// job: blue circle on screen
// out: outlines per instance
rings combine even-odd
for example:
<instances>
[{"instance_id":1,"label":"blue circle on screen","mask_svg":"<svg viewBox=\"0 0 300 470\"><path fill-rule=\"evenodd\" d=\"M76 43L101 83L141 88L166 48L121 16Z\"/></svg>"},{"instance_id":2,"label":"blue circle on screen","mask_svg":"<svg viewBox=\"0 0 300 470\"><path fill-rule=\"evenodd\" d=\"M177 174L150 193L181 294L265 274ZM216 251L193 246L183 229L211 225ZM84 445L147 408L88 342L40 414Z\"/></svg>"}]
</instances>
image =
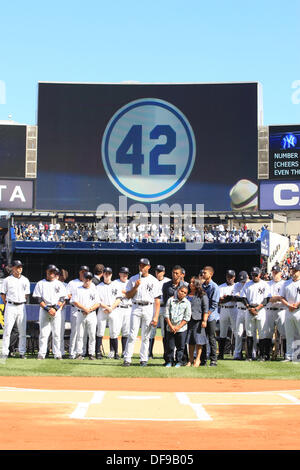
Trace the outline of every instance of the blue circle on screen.
<instances>
[{"instance_id":1,"label":"blue circle on screen","mask_svg":"<svg viewBox=\"0 0 300 470\"><path fill-rule=\"evenodd\" d=\"M102 142L102 158L105 169L112 183L124 194L134 199L142 201L153 201L163 199L173 194L184 185L193 167L195 159L195 137L190 123L180 110L168 102L154 98L137 100L129 103L116 112L109 122L105 130ZM122 182L112 166L111 158L115 155L110 155L110 151L109 147L112 134L116 129L119 124L121 119L128 113L137 108L146 108L150 106L154 106L168 111L181 125L184 130L188 144L186 159L186 164L183 170L176 180L166 189L150 194L138 192L127 186Z\"/></svg>"}]
</instances>

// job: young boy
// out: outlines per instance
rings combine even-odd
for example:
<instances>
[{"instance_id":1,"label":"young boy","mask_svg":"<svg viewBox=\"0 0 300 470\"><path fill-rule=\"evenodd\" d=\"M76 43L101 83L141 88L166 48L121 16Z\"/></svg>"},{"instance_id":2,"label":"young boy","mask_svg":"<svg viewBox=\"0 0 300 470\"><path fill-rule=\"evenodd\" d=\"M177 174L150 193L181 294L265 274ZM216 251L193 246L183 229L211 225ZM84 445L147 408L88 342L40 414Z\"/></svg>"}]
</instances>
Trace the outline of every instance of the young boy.
<instances>
[{"instance_id":1,"label":"young boy","mask_svg":"<svg viewBox=\"0 0 300 470\"><path fill-rule=\"evenodd\" d=\"M168 299L166 306L165 317L167 323L166 330L166 367L171 367L174 360L175 345L177 350L177 361L175 367L177 368L183 366L183 359L187 330L187 324L191 318L191 305L189 301L186 297L188 292L188 287L182 285L177 292L177 298L172 297Z\"/></svg>"}]
</instances>

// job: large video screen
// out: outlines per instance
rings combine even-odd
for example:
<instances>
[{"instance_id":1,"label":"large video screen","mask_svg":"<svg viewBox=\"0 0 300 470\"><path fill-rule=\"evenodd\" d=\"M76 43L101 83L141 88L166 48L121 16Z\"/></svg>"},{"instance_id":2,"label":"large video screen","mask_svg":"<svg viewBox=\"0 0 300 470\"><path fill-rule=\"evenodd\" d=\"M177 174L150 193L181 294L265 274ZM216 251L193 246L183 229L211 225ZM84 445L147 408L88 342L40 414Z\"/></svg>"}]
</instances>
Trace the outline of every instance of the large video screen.
<instances>
[{"instance_id":1,"label":"large video screen","mask_svg":"<svg viewBox=\"0 0 300 470\"><path fill-rule=\"evenodd\" d=\"M290 179L297 179L300 175L300 125L291 125L289 126L285 125L283 126L269 126L269 179L279 179L283 180Z\"/></svg>"},{"instance_id":2,"label":"large video screen","mask_svg":"<svg viewBox=\"0 0 300 470\"><path fill-rule=\"evenodd\" d=\"M0 165L1 177L6 178L24 178L25 176L26 144L26 125L2 124L0 127Z\"/></svg>"},{"instance_id":3,"label":"large video screen","mask_svg":"<svg viewBox=\"0 0 300 470\"><path fill-rule=\"evenodd\" d=\"M257 207L257 163L258 141L257 136L259 105L258 83L203 84L89 84L39 83L38 104L38 159L36 209L61 210L95 211L100 204L112 204L118 211L120 196L127 196L129 204L139 203L151 208L152 204L185 205L204 204L204 210L250 210Z\"/></svg>"}]
</instances>

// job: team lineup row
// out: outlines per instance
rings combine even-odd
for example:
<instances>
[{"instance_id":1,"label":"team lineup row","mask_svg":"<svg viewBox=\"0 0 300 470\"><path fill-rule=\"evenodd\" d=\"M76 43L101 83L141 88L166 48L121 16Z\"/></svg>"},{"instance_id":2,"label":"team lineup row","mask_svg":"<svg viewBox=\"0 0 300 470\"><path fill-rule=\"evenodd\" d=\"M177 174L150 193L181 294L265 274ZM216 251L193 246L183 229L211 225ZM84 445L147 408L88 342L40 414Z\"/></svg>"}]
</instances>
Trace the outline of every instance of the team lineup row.
<instances>
[{"instance_id":1,"label":"team lineup row","mask_svg":"<svg viewBox=\"0 0 300 470\"><path fill-rule=\"evenodd\" d=\"M261 280L261 270L257 267L252 267L249 278L247 271L239 272L237 279L234 270L227 270L225 283L218 285L213 281L214 269L210 266L204 267L197 276L193 276L188 283L184 281L184 269L179 265L173 266L171 280L165 276L165 268L161 264L155 267L155 277L149 272L151 267L149 259L143 257L139 262L139 272L131 277L128 267L119 268L119 278L112 281L112 268L97 264L93 275L87 266L80 266L78 278L66 283L62 272L54 265L47 266L45 279L38 282L34 289L33 296L39 304L39 343L38 360L46 357L49 336L52 331L52 351L56 360L64 357L65 304L70 303L71 307L70 319L71 329L68 358L82 359L86 353L91 360L103 358L103 336L108 322L110 347L109 357L119 359L118 348L118 338L121 334L123 365L127 367L131 364L136 338L141 330L140 365L147 366L149 357L153 357L153 348L158 322L160 323L163 340L165 367L198 366L206 364L209 357L211 366L217 366L217 359L223 359L228 329L232 331L234 342L233 359L242 359L243 337L246 332L246 355L248 360L254 360L258 350L260 359L269 360L275 328L282 338L285 361L291 361L294 356L294 342L300 335L300 263L291 267L289 280L283 280L279 265L272 267L272 281ZM11 273L3 282L1 289L2 299L5 305L2 350L2 358L8 358L11 332L15 322L19 331L19 358L26 358L26 309L25 304L30 293L30 281L22 275L23 265L21 261L13 260ZM216 338L216 327L219 320L219 345Z\"/></svg>"}]
</instances>

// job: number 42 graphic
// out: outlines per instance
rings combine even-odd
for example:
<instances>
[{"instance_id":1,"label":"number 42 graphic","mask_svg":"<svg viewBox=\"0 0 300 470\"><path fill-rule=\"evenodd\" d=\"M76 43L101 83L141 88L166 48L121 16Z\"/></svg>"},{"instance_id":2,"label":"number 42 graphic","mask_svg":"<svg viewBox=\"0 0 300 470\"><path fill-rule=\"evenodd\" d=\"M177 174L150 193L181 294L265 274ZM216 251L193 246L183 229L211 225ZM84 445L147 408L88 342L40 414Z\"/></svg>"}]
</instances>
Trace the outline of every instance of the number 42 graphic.
<instances>
[{"instance_id":1,"label":"number 42 graphic","mask_svg":"<svg viewBox=\"0 0 300 470\"><path fill-rule=\"evenodd\" d=\"M176 133L170 125L156 125L150 133L150 139L157 139L161 136L166 136L167 140L165 144L156 145L150 152L149 159L150 163L149 170L150 175L176 175L176 165L172 164L159 164L159 156L162 154L170 154L176 146ZM116 155L116 162L123 164L132 164L132 175L140 175L142 171L142 166L144 163L144 156L142 152L142 125L133 125L117 150ZM132 153L128 153L130 148L132 148Z\"/></svg>"},{"instance_id":2,"label":"number 42 graphic","mask_svg":"<svg viewBox=\"0 0 300 470\"><path fill-rule=\"evenodd\" d=\"M102 162L109 179L120 192L133 199L141 201L157 201L168 197L180 189L185 183L192 170L194 164L196 148L193 130L185 115L177 108L168 102L154 98L136 100L129 103L118 110L112 117L106 127L102 141Z\"/></svg>"}]
</instances>

